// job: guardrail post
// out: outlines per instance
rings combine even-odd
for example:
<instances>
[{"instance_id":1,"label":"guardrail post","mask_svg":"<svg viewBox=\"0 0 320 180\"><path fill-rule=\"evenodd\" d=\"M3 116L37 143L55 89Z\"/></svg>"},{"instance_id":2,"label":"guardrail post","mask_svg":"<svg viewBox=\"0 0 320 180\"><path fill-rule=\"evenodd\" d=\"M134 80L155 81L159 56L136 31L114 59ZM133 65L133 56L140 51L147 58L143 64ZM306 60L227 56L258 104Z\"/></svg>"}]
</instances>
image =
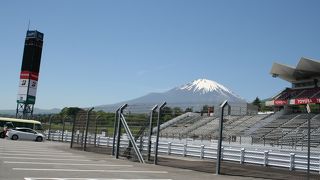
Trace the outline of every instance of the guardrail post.
<instances>
[{"instance_id":1,"label":"guardrail post","mask_svg":"<svg viewBox=\"0 0 320 180\"><path fill-rule=\"evenodd\" d=\"M106 139L106 146L108 147L110 143L109 142L110 138L108 136Z\"/></svg>"},{"instance_id":2,"label":"guardrail post","mask_svg":"<svg viewBox=\"0 0 320 180\"><path fill-rule=\"evenodd\" d=\"M67 141L68 143L68 133L69 132L65 133L65 138L64 138L66 143Z\"/></svg>"},{"instance_id":3,"label":"guardrail post","mask_svg":"<svg viewBox=\"0 0 320 180\"><path fill-rule=\"evenodd\" d=\"M269 151L264 151L264 164L262 164L266 167L268 164Z\"/></svg>"},{"instance_id":4,"label":"guardrail post","mask_svg":"<svg viewBox=\"0 0 320 180\"><path fill-rule=\"evenodd\" d=\"M292 171L294 170L294 165L295 157L295 153L290 153L290 161L289 170Z\"/></svg>"},{"instance_id":5,"label":"guardrail post","mask_svg":"<svg viewBox=\"0 0 320 180\"><path fill-rule=\"evenodd\" d=\"M187 144L184 144L183 149L183 156L186 157L187 153Z\"/></svg>"},{"instance_id":6,"label":"guardrail post","mask_svg":"<svg viewBox=\"0 0 320 180\"><path fill-rule=\"evenodd\" d=\"M61 141L61 132L59 132L58 141Z\"/></svg>"},{"instance_id":7,"label":"guardrail post","mask_svg":"<svg viewBox=\"0 0 320 180\"><path fill-rule=\"evenodd\" d=\"M74 137L75 129L76 114L73 115L72 124L72 131L71 129L72 132L71 137L70 148L74 147L73 146Z\"/></svg>"},{"instance_id":8,"label":"guardrail post","mask_svg":"<svg viewBox=\"0 0 320 180\"><path fill-rule=\"evenodd\" d=\"M61 140L63 143L64 139L65 127L65 120L66 119L62 118L63 122L62 134L62 138Z\"/></svg>"},{"instance_id":9,"label":"guardrail post","mask_svg":"<svg viewBox=\"0 0 320 180\"><path fill-rule=\"evenodd\" d=\"M156 147L157 143L156 142L152 143L154 144L153 148L153 152L157 151L156 150Z\"/></svg>"},{"instance_id":10,"label":"guardrail post","mask_svg":"<svg viewBox=\"0 0 320 180\"><path fill-rule=\"evenodd\" d=\"M204 153L205 145L201 145L200 154L200 159L204 159Z\"/></svg>"},{"instance_id":11,"label":"guardrail post","mask_svg":"<svg viewBox=\"0 0 320 180\"><path fill-rule=\"evenodd\" d=\"M97 143L97 147L101 146L100 145L100 136L98 136Z\"/></svg>"},{"instance_id":12,"label":"guardrail post","mask_svg":"<svg viewBox=\"0 0 320 180\"><path fill-rule=\"evenodd\" d=\"M320 155L319 157L319 175L320 173Z\"/></svg>"},{"instance_id":13,"label":"guardrail post","mask_svg":"<svg viewBox=\"0 0 320 180\"><path fill-rule=\"evenodd\" d=\"M88 143L90 146L91 142L91 135L89 135L88 139Z\"/></svg>"},{"instance_id":14,"label":"guardrail post","mask_svg":"<svg viewBox=\"0 0 320 180\"><path fill-rule=\"evenodd\" d=\"M245 149L246 148L242 148L240 151L240 164L243 164L244 163Z\"/></svg>"},{"instance_id":15,"label":"guardrail post","mask_svg":"<svg viewBox=\"0 0 320 180\"><path fill-rule=\"evenodd\" d=\"M221 160L225 159L224 158L224 147L222 145L221 150Z\"/></svg>"},{"instance_id":16,"label":"guardrail post","mask_svg":"<svg viewBox=\"0 0 320 180\"><path fill-rule=\"evenodd\" d=\"M171 153L171 149L172 143L170 142L168 142L168 153L166 154L170 155Z\"/></svg>"},{"instance_id":17,"label":"guardrail post","mask_svg":"<svg viewBox=\"0 0 320 180\"><path fill-rule=\"evenodd\" d=\"M52 114L49 118L49 125L48 136L48 140L50 140L51 131L51 127L53 115Z\"/></svg>"}]
</instances>

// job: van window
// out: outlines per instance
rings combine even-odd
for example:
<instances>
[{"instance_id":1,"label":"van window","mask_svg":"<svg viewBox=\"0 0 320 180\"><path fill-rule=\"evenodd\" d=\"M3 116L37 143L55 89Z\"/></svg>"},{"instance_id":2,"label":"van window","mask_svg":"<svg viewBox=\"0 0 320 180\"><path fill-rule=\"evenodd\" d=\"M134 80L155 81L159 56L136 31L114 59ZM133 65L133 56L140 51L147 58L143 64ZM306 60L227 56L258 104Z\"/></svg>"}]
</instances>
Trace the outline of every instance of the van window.
<instances>
[{"instance_id":1,"label":"van window","mask_svg":"<svg viewBox=\"0 0 320 180\"><path fill-rule=\"evenodd\" d=\"M43 130L42 126L40 125L42 124L35 124L35 130Z\"/></svg>"}]
</instances>

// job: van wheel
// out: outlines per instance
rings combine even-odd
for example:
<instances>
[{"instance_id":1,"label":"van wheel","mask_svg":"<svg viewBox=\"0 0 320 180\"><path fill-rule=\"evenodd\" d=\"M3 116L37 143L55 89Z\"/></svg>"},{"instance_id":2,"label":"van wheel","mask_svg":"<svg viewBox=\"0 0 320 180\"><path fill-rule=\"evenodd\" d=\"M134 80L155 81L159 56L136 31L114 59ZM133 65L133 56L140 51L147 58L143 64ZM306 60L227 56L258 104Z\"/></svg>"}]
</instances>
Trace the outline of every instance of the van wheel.
<instances>
[{"instance_id":1,"label":"van wheel","mask_svg":"<svg viewBox=\"0 0 320 180\"><path fill-rule=\"evenodd\" d=\"M36 139L37 142L42 142L43 140L44 139L40 136L39 135Z\"/></svg>"},{"instance_id":2,"label":"van wheel","mask_svg":"<svg viewBox=\"0 0 320 180\"><path fill-rule=\"evenodd\" d=\"M5 133L4 132L0 132L0 138L5 138Z\"/></svg>"},{"instance_id":3,"label":"van wheel","mask_svg":"<svg viewBox=\"0 0 320 180\"><path fill-rule=\"evenodd\" d=\"M13 140L18 140L19 136L18 138L18 135L14 135L10 138Z\"/></svg>"}]
</instances>

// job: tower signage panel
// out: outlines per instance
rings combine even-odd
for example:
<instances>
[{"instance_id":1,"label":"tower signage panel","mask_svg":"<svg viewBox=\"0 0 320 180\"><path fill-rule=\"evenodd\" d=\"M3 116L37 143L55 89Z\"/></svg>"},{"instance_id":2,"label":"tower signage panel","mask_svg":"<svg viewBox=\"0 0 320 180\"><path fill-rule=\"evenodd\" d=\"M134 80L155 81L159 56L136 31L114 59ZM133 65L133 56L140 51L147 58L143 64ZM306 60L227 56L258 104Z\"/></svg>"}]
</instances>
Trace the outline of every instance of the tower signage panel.
<instances>
[{"instance_id":1,"label":"tower signage panel","mask_svg":"<svg viewBox=\"0 0 320 180\"><path fill-rule=\"evenodd\" d=\"M30 31L28 30L26 35L23 56L20 77L19 87L17 99L17 103L34 104L36 99L36 95L38 83L39 74L41 61L42 48L43 44L43 39L44 35L40 32L35 30Z\"/></svg>"}]
</instances>

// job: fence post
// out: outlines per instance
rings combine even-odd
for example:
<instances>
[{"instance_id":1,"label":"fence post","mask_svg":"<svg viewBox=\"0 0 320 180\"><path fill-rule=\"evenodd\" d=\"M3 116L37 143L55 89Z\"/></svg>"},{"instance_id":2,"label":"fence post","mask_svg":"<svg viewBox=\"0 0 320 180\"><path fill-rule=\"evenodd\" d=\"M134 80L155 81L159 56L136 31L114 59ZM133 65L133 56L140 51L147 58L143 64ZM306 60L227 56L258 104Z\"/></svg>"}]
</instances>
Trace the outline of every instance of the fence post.
<instances>
[{"instance_id":1,"label":"fence post","mask_svg":"<svg viewBox=\"0 0 320 180\"><path fill-rule=\"evenodd\" d=\"M294 170L294 165L295 157L295 153L290 153L290 161L289 170L292 171Z\"/></svg>"},{"instance_id":2,"label":"fence post","mask_svg":"<svg viewBox=\"0 0 320 180\"><path fill-rule=\"evenodd\" d=\"M87 142L87 138L89 126L90 121L89 123L90 117L90 112L95 108L93 107L91 108L87 111L87 116L85 129L85 133L84 142L83 151L86 151Z\"/></svg>"},{"instance_id":3,"label":"fence post","mask_svg":"<svg viewBox=\"0 0 320 180\"><path fill-rule=\"evenodd\" d=\"M264 151L264 166L266 167L268 165L268 161L269 151Z\"/></svg>"},{"instance_id":4,"label":"fence post","mask_svg":"<svg viewBox=\"0 0 320 180\"><path fill-rule=\"evenodd\" d=\"M201 145L200 154L200 159L204 159L204 151L205 145Z\"/></svg>"},{"instance_id":5,"label":"fence post","mask_svg":"<svg viewBox=\"0 0 320 180\"><path fill-rule=\"evenodd\" d=\"M245 149L246 148L242 148L240 151L240 164L243 164L244 163Z\"/></svg>"},{"instance_id":6,"label":"fence post","mask_svg":"<svg viewBox=\"0 0 320 180\"><path fill-rule=\"evenodd\" d=\"M220 175L221 163L222 155L222 151L223 129L224 110L225 107L228 106L228 115L229 113L230 115L229 111L231 110L229 105L228 105L227 100L223 102L220 106L221 110L219 125L219 137L217 147L217 155L216 170L216 174L219 175Z\"/></svg>"},{"instance_id":7,"label":"fence post","mask_svg":"<svg viewBox=\"0 0 320 180\"><path fill-rule=\"evenodd\" d=\"M152 138L153 124L152 126L153 119L153 115L154 111L158 108L158 105L155 105L151 110L149 120L149 132L148 136L147 149L147 160L150 161L151 157L151 150Z\"/></svg>"},{"instance_id":8,"label":"fence post","mask_svg":"<svg viewBox=\"0 0 320 180\"><path fill-rule=\"evenodd\" d=\"M154 157L154 164L157 165L158 159L158 146L159 142L160 126L160 118L162 111L163 108L165 107L166 103L165 101L161 106L158 107L158 111L157 126L157 131L155 148Z\"/></svg>"},{"instance_id":9,"label":"fence post","mask_svg":"<svg viewBox=\"0 0 320 180\"><path fill-rule=\"evenodd\" d=\"M183 156L186 157L187 153L187 144L184 144L183 149Z\"/></svg>"},{"instance_id":10,"label":"fence post","mask_svg":"<svg viewBox=\"0 0 320 180\"><path fill-rule=\"evenodd\" d=\"M97 143L97 147L101 146L100 145L100 136L98 136Z\"/></svg>"},{"instance_id":11,"label":"fence post","mask_svg":"<svg viewBox=\"0 0 320 180\"><path fill-rule=\"evenodd\" d=\"M112 156L115 156L115 150L116 152L115 146L116 142L117 130L118 117L120 116L118 114L121 107L120 107L116 110L115 115L114 126L113 139L112 152ZM108 140L107 142L107 147L108 145Z\"/></svg>"},{"instance_id":12,"label":"fence post","mask_svg":"<svg viewBox=\"0 0 320 180\"><path fill-rule=\"evenodd\" d=\"M116 138L117 136L116 145L117 145L115 151L115 156L117 160L119 157L120 150L121 132L122 124L121 119L122 117L121 116L123 112L123 110L129 105L125 104L124 105L120 107L118 114L117 134Z\"/></svg>"},{"instance_id":13,"label":"fence post","mask_svg":"<svg viewBox=\"0 0 320 180\"><path fill-rule=\"evenodd\" d=\"M171 153L171 149L172 143L170 142L168 142L168 153L166 154L170 155Z\"/></svg>"}]
</instances>

